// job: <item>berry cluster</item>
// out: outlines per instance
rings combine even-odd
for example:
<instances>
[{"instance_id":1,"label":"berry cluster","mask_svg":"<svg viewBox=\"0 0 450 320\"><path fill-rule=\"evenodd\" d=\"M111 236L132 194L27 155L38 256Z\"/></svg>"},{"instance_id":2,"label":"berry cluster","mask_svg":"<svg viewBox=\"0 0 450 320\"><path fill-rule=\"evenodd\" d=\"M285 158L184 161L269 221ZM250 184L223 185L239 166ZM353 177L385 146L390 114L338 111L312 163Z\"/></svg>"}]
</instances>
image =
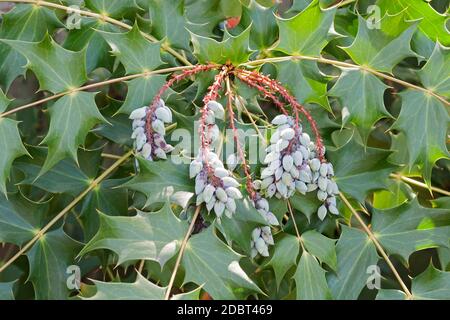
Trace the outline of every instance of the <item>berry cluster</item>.
<instances>
[{"instance_id":1,"label":"berry cluster","mask_svg":"<svg viewBox=\"0 0 450 320\"><path fill-rule=\"evenodd\" d=\"M302 131L301 125L297 124L292 117L284 115L278 115L271 122L277 127L270 140L270 144L266 150L267 153L263 162L267 165L261 172L261 187L265 195L269 198L274 197L287 199L292 196L296 190L300 193L303 194L317 190L317 196L320 201L325 201L324 205L320 207L318 214L319 218L323 220L328 210L333 214L337 214L335 195L339 192L336 183L332 180L333 172L333 168L331 164L320 161L316 154L317 147L311 140L309 135Z\"/></svg>"},{"instance_id":2,"label":"berry cluster","mask_svg":"<svg viewBox=\"0 0 450 320\"><path fill-rule=\"evenodd\" d=\"M164 138L165 132L165 123L167 124L172 122L172 111L167 107L162 99L159 99L156 106L154 109L145 106L135 110L131 113L129 118L133 120L132 126L133 132L131 138L135 140L134 145L137 152L140 155L144 158L151 161L156 158L163 159L167 159L167 153L169 153L173 150L173 146L167 144Z\"/></svg>"},{"instance_id":3,"label":"berry cluster","mask_svg":"<svg viewBox=\"0 0 450 320\"><path fill-rule=\"evenodd\" d=\"M245 186L249 200L266 222L266 226L258 227L253 230L251 236L251 257L262 256L269 257L269 246L274 245L271 227L280 225L278 219L270 210L267 198L276 197L282 199L288 199L297 191L302 194L316 190L318 199L323 202L317 213L322 221L329 212L337 215L336 196L339 192L337 185L333 179L333 166L324 159L325 150L323 146L317 125L307 110L296 101L280 83L254 71L250 72L242 69L236 69L229 65L223 65L220 69L203 100L204 105L201 111L199 133L201 144L196 158L191 162L189 170L190 178L195 180L196 205L200 207L204 202L208 212L214 212L219 223L224 215L231 219L236 212L236 201L243 198L241 191L242 186L234 177L233 171L241 166L246 182ZM270 98L282 113L271 121L276 127L270 139L270 144L267 148L260 180L254 180L246 161L245 149L239 143L233 108L233 94L230 83L231 74L261 92L265 97ZM155 96L150 106L140 108L132 112L129 118L133 120L133 136L136 152L147 160L166 159L167 153L172 151L173 147L164 141L165 125L172 122L172 113L161 98L164 92L175 83L198 73L220 67L212 65L199 65L172 77ZM215 119L225 120L225 112L229 118L228 124L233 131L237 152L227 157L227 170L222 161L219 153L214 152L213 144L220 138L220 131ZM315 143L302 128L299 118L300 111L310 124L315 137ZM217 101L222 84L226 82L228 102L226 109ZM290 106L293 116L288 112Z\"/></svg>"}]
</instances>

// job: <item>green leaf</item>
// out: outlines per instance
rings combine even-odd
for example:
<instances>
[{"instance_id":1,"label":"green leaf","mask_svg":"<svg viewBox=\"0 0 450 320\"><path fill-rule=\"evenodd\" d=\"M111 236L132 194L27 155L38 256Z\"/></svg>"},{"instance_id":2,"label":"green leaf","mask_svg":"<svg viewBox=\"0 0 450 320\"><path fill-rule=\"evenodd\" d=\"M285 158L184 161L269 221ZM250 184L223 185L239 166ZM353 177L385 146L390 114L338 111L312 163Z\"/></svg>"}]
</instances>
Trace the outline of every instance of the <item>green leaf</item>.
<instances>
[{"instance_id":1,"label":"green leaf","mask_svg":"<svg viewBox=\"0 0 450 320\"><path fill-rule=\"evenodd\" d=\"M7 108L11 101L11 100L7 98L7 97L1 89L0 87L0 113L4 112Z\"/></svg>"},{"instance_id":2,"label":"green leaf","mask_svg":"<svg viewBox=\"0 0 450 320\"><path fill-rule=\"evenodd\" d=\"M350 228L342 224L342 233L336 247L337 253L337 270L335 274L330 273L328 279L328 283L334 299L345 300L352 300L357 299L361 291L366 284L368 275L366 272L367 266L376 265L378 258L377 252L375 247L371 241L364 232L354 228Z\"/></svg>"},{"instance_id":3,"label":"green leaf","mask_svg":"<svg viewBox=\"0 0 450 320\"><path fill-rule=\"evenodd\" d=\"M243 299L253 292L262 293L258 287L248 276L244 271L239 264L241 256L235 252L216 237L211 226L205 231L192 236L188 242L185 252L182 259L182 265L185 271L185 276L184 283L193 282L199 285L203 285L204 290L210 294L213 299Z\"/></svg>"},{"instance_id":4,"label":"green leaf","mask_svg":"<svg viewBox=\"0 0 450 320\"><path fill-rule=\"evenodd\" d=\"M15 298L14 299L13 287L15 283L15 281L11 282L4 282L0 283L0 301L10 300L14 300Z\"/></svg>"},{"instance_id":5,"label":"green leaf","mask_svg":"<svg viewBox=\"0 0 450 320\"><path fill-rule=\"evenodd\" d=\"M199 62L204 64L209 63L225 64L229 62L235 65L248 61L251 51L249 47L249 41L251 26L250 26L237 36L233 36L226 31L222 42L219 42L213 39L197 35L191 32L191 39L194 49L194 54L197 58Z\"/></svg>"},{"instance_id":6,"label":"green leaf","mask_svg":"<svg viewBox=\"0 0 450 320\"><path fill-rule=\"evenodd\" d=\"M450 98L450 76L447 71L450 69L450 48L446 48L437 43L433 51L431 56L427 62L424 66L418 73L420 79L423 85L428 89L445 97Z\"/></svg>"},{"instance_id":7,"label":"green leaf","mask_svg":"<svg viewBox=\"0 0 450 320\"><path fill-rule=\"evenodd\" d=\"M327 80L326 78L317 67L317 63L313 61L294 60L282 62L277 64L278 75L278 79L288 90L294 94L296 99L302 104L309 103L316 103L324 107L327 111L331 112L331 108L327 96Z\"/></svg>"},{"instance_id":8,"label":"green leaf","mask_svg":"<svg viewBox=\"0 0 450 320\"><path fill-rule=\"evenodd\" d=\"M385 210L374 209L371 223L373 231L383 247L391 254L398 254L406 264L410 255L416 251L439 246L450 247L450 211L447 209L436 209L426 208L419 205L417 198L415 198L411 201L405 203L398 207Z\"/></svg>"},{"instance_id":9,"label":"green leaf","mask_svg":"<svg viewBox=\"0 0 450 320\"><path fill-rule=\"evenodd\" d=\"M323 270L314 256L305 251L304 250L301 257L296 271L294 277L296 284L296 296L298 300L326 300L331 299L331 294L326 281L325 274L325 270Z\"/></svg>"},{"instance_id":10,"label":"green leaf","mask_svg":"<svg viewBox=\"0 0 450 320\"><path fill-rule=\"evenodd\" d=\"M419 167L426 183L430 186L431 180L431 172L436 161L442 158L448 158L449 154L446 145L446 132L450 118L447 111L440 101L435 98L420 91L409 89L400 93L402 100L402 105L400 113L392 128L402 131L406 137L406 144L409 156L408 164L411 169L415 164Z\"/></svg>"},{"instance_id":11,"label":"green leaf","mask_svg":"<svg viewBox=\"0 0 450 320\"><path fill-rule=\"evenodd\" d=\"M291 55L304 55L319 56L322 50L328 44L328 34L333 25L333 21L336 10L332 9L322 11L319 5L319 1L315 0L305 9L294 17L287 19L277 18L280 36L278 45L275 49Z\"/></svg>"},{"instance_id":12,"label":"green leaf","mask_svg":"<svg viewBox=\"0 0 450 320\"><path fill-rule=\"evenodd\" d=\"M185 0L186 7L185 12L188 21L192 23L190 30L198 34L209 37L214 35L213 30L219 23L226 19L226 17L222 11L220 6L221 0Z\"/></svg>"},{"instance_id":13,"label":"green leaf","mask_svg":"<svg viewBox=\"0 0 450 320\"><path fill-rule=\"evenodd\" d=\"M9 177L13 161L17 158L23 155L29 155L23 144L20 135L18 128L18 122L14 120L7 118L0 117L0 150L2 150L0 154L0 191L6 195L6 181Z\"/></svg>"},{"instance_id":14,"label":"green leaf","mask_svg":"<svg viewBox=\"0 0 450 320\"><path fill-rule=\"evenodd\" d=\"M348 142L339 148L333 150L329 149L327 153L327 157L334 166L335 172L335 180L341 191L350 195L360 201L364 201L368 192L375 190L386 188L389 178L389 174L394 170L394 166L390 164L386 161L391 152L386 150L370 147L366 147L355 141L354 137Z\"/></svg>"},{"instance_id":15,"label":"green leaf","mask_svg":"<svg viewBox=\"0 0 450 320\"><path fill-rule=\"evenodd\" d=\"M308 252L317 258L322 262L325 263L335 271L337 266L336 247L336 240L328 238L320 233L314 230L310 230L303 233L302 236L302 240L305 247Z\"/></svg>"},{"instance_id":16,"label":"green leaf","mask_svg":"<svg viewBox=\"0 0 450 320\"><path fill-rule=\"evenodd\" d=\"M82 245L71 238L61 228L45 234L35 243L30 251L26 254L28 258L30 266L30 271L28 280L31 281L35 290L35 298L39 300L52 300L67 299L69 295L69 290L67 286L67 267L71 265L78 265L74 258Z\"/></svg>"},{"instance_id":17,"label":"green leaf","mask_svg":"<svg viewBox=\"0 0 450 320\"><path fill-rule=\"evenodd\" d=\"M411 49L410 44L412 36L416 29L418 23L406 23L404 14L399 14L394 16L386 15L381 19L380 24L381 28L379 29L374 26L369 27L369 22L358 16L359 23L357 36L350 46L343 48L357 64L370 67L376 70L386 72L391 72L393 67L405 58L411 56L417 56Z\"/></svg>"},{"instance_id":18,"label":"green leaf","mask_svg":"<svg viewBox=\"0 0 450 320\"><path fill-rule=\"evenodd\" d=\"M41 224L40 217L42 214L42 210L45 206L40 206L29 202L17 194L10 195L8 199L2 194L0 194L0 242L11 243L20 246L25 242L34 237Z\"/></svg>"},{"instance_id":19,"label":"green leaf","mask_svg":"<svg viewBox=\"0 0 450 320\"><path fill-rule=\"evenodd\" d=\"M132 283L125 283L103 282L94 280L95 285L97 290L94 296L83 299L90 300L163 300L166 288L160 287L154 284L148 280L139 273L137 273L136 281Z\"/></svg>"},{"instance_id":20,"label":"green leaf","mask_svg":"<svg viewBox=\"0 0 450 320\"><path fill-rule=\"evenodd\" d=\"M155 69L163 63L160 56L160 43L153 43L143 37L136 23L128 33L114 33L99 31L102 36L108 43L112 49L112 52L125 67L127 74L133 74L147 72Z\"/></svg>"},{"instance_id":21,"label":"green leaf","mask_svg":"<svg viewBox=\"0 0 450 320\"><path fill-rule=\"evenodd\" d=\"M87 81L85 49L78 52L69 51L58 45L47 33L41 42L29 42L14 40L1 40L26 57L28 64L25 66L33 71L39 81L41 90L47 90L55 93L73 89L78 87Z\"/></svg>"},{"instance_id":22,"label":"green leaf","mask_svg":"<svg viewBox=\"0 0 450 320\"><path fill-rule=\"evenodd\" d=\"M178 160L183 162L183 160L172 155L172 159L165 161L148 161L139 157L137 158L140 170L138 174L131 180L123 185L123 187L143 193L147 198L146 206L159 202L165 202L168 196L173 196L178 192L188 192L193 194L194 190L192 181L189 177L189 170L188 165L181 162L178 165Z\"/></svg>"},{"instance_id":23,"label":"green leaf","mask_svg":"<svg viewBox=\"0 0 450 320\"><path fill-rule=\"evenodd\" d=\"M133 13L134 11L138 11L138 7L135 0L85 0L85 4L87 8L93 11L110 17L117 18L121 18L128 13Z\"/></svg>"},{"instance_id":24,"label":"green leaf","mask_svg":"<svg viewBox=\"0 0 450 320\"><path fill-rule=\"evenodd\" d=\"M391 289L379 289L376 298L378 300L406 300L406 296L404 292L399 290Z\"/></svg>"},{"instance_id":25,"label":"green leaf","mask_svg":"<svg viewBox=\"0 0 450 320\"><path fill-rule=\"evenodd\" d=\"M197 289L190 291L186 293L177 294L172 296L171 300L198 300L200 299L200 295L202 288L203 287L198 287Z\"/></svg>"},{"instance_id":26,"label":"green leaf","mask_svg":"<svg viewBox=\"0 0 450 320\"><path fill-rule=\"evenodd\" d=\"M83 255L94 250L103 249L108 249L114 252L118 255L118 265L128 261L141 259L158 261L162 268L166 262L178 252L179 246L187 231L187 224L176 217L170 207L170 203L166 202L162 209L153 213L149 213L138 211L137 215L132 217L112 217L99 212L100 222L100 227L97 233L79 254Z\"/></svg>"},{"instance_id":27,"label":"green leaf","mask_svg":"<svg viewBox=\"0 0 450 320\"><path fill-rule=\"evenodd\" d=\"M420 20L419 25L419 29L431 39L436 42L438 41L446 46L450 46L450 34L447 29L446 24L448 18L448 14L441 14L434 10L430 3L427 1L413 0L399 0L395 1L387 0L380 0L376 2L382 12L387 12L391 14L402 12L405 14L408 20Z\"/></svg>"},{"instance_id":28,"label":"green leaf","mask_svg":"<svg viewBox=\"0 0 450 320\"><path fill-rule=\"evenodd\" d=\"M296 265L299 251L299 241L296 236L291 235L286 233L280 237L275 239L275 244L273 253L271 258L267 265L272 267L274 271L277 285L278 289L286 273L292 266Z\"/></svg>"},{"instance_id":29,"label":"green leaf","mask_svg":"<svg viewBox=\"0 0 450 320\"><path fill-rule=\"evenodd\" d=\"M342 111L343 125L349 122L355 125L362 137L364 143L367 143L368 138L373 128L374 123L385 117L391 117L386 109L384 103L384 92L388 87L377 77L367 72L357 69L343 69L343 72L336 83L330 91L329 95L336 97L340 100L342 107Z\"/></svg>"},{"instance_id":30,"label":"green leaf","mask_svg":"<svg viewBox=\"0 0 450 320\"><path fill-rule=\"evenodd\" d=\"M97 124L106 121L101 114L98 109L95 102L95 97L96 93L88 92L78 92L64 96L58 100L50 109L50 116L51 120L48 133L42 143L48 145L48 155L40 173L41 175L49 170L62 159L69 157L77 161L77 150L78 146L84 144L86 136L91 128Z\"/></svg>"},{"instance_id":31,"label":"green leaf","mask_svg":"<svg viewBox=\"0 0 450 320\"><path fill-rule=\"evenodd\" d=\"M125 100L122 106L117 113L123 113L130 114L134 110L141 107L149 104L153 99L155 95L164 84L165 82L166 76L162 75L151 75L153 76L141 77L131 80L127 82L128 92Z\"/></svg>"},{"instance_id":32,"label":"green leaf","mask_svg":"<svg viewBox=\"0 0 450 320\"><path fill-rule=\"evenodd\" d=\"M188 23L184 14L185 9L184 0L174 0L170 1L158 0L145 1L149 8L149 15L151 23L151 32L158 40L163 40L166 45L186 50L190 50L189 41Z\"/></svg>"},{"instance_id":33,"label":"green leaf","mask_svg":"<svg viewBox=\"0 0 450 320\"><path fill-rule=\"evenodd\" d=\"M2 23L0 31L0 39L7 39L27 41L37 41L41 40L43 35L47 32L51 33L57 27L62 25L55 15L54 11L44 7L26 4L16 4L12 10L7 13L2 14ZM24 74L25 70L23 67L26 63L26 59L19 53L6 44L0 43L0 85L7 90L14 79L18 76Z\"/></svg>"},{"instance_id":34,"label":"green leaf","mask_svg":"<svg viewBox=\"0 0 450 320\"><path fill-rule=\"evenodd\" d=\"M274 9L270 8L266 8L260 5L255 1L251 1L249 8L243 7L243 14L241 20L246 25L252 25L250 33L250 46L252 49L256 49L260 50L269 48L276 42L278 35L278 26L275 19L274 13Z\"/></svg>"},{"instance_id":35,"label":"green leaf","mask_svg":"<svg viewBox=\"0 0 450 320\"><path fill-rule=\"evenodd\" d=\"M251 250L250 244L251 240L251 234L254 229L259 226L265 225L267 224L265 220L261 215L253 206L247 198L242 200L236 200L236 215L234 215L232 219L225 218L221 219L221 223L216 226L223 234L229 244L236 243L243 251L249 255Z\"/></svg>"},{"instance_id":36,"label":"green leaf","mask_svg":"<svg viewBox=\"0 0 450 320\"><path fill-rule=\"evenodd\" d=\"M450 272L444 272L436 269L431 263L426 270L421 274L412 280L412 291L413 299L422 300L446 300L450 299Z\"/></svg>"}]
</instances>

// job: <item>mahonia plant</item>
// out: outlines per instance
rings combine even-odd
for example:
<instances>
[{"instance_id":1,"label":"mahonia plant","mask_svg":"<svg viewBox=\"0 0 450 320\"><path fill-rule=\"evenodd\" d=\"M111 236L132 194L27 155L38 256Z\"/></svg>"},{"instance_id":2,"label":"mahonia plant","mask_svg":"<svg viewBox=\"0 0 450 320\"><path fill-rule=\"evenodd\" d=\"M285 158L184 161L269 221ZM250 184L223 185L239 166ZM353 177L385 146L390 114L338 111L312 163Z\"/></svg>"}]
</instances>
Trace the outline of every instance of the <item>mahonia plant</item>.
<instances>
[{"instance_id":1,"label":"mahonia plant","mask_svg":"<svg viewBox=\"0 0 450 320\"><path fill-rule=\"evenodd\" d=\"M35 0L0 1L0 299L251 299L255 300L276 299L450 299L450 212L448 132L450 97L450 34L446 28L448 1L397 0L339 1L316 0L286 1L258 0L63 0L50 2Z\"/></svg>"}]
</instances>

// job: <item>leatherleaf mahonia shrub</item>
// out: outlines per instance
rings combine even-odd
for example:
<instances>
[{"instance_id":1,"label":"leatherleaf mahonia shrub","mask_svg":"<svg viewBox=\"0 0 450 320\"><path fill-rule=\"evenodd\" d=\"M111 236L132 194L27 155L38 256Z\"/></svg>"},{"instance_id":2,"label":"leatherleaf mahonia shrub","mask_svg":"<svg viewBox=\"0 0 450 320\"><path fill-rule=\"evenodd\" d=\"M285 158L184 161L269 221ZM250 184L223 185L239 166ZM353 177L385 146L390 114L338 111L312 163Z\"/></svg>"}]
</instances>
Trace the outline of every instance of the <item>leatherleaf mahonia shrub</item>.
<instances>
[{"instance_id":1,"label":"leatherleaf mahonia shrub","mask_svg":"<svg viewBox=\"0 0 450 320\"><path fill-rule=\"evenodd\" d=\"M447 29L448 0L281 1L263 0L120 0L0 1L0 37L0 299L253 299L450 299L450 164L447 146L450 102L450 35Z\"/></svg>"}]
</instances>

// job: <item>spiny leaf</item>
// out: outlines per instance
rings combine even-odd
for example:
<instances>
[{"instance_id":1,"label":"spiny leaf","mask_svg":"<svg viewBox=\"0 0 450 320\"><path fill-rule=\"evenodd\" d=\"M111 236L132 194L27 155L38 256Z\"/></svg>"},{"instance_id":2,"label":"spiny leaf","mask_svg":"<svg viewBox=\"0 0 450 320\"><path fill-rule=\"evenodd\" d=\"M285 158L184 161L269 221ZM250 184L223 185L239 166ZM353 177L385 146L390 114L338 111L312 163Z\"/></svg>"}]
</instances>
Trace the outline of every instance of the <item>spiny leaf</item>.
<instances>
[{"instance_id":1,"label":"spiny leaf","mask_svg":"<svg viewBox=\"0 0 450 320\"><path fill-rule=\"evenodd\" d=\"M147 196L146 206L156 202L165 202L168 196L172 196L177 192L194 192L193 186L190 178L189 177L189 169L187 164L181 163L177 164L178 160L160 161L151 162L138 157L139 173L130 181L124 184L123 187L143 193Z\"/></svg>"},{"instance_id":2,"label":"spiny leaf","mask_svg":"<svg viewBox=\"0 0 450 320\"><path fill-rule=\"evenodd\" d=\"M317 66L317 62L312 61L292 60L283 62L277 64L278 74L278 80L283 83L285 87L289 89L295 96L299 102L303 104L310 102L319 104L328 111L331 112L331 108L327 96L327 79L321 72Z\"/></svg>"},{"instance_id":3,"label":"spiny leaf","mask_svg":"<svg viewBox=\"0 0 450 320\"><path fill-rule=\"evenodd\" d=\"M336 253L336 240L328 238L320 233L314 230L310 230L303 233L302 236L302 240L307 251L314 256L319 259L320 262L326 263L330 267L335 270L337 262Z\"/></svg>"},{"instance_id":4,"label":"spiny leaf","mask_svg":"<svg viewBox=\"0 0 450 320\"><path fill-rule=\"evenodd\" d=\"M386 150L369 147L365 147L356 141L354 137L344 145L334 150L329 149L327 153L328 158L334 166L336 175L335 179L341 190L360 201L364 201L367 193L374 190L385 188L389 178L389 174L394 170L394 166L385 161L391 152Z\"/></svg>"},{"instance_id":5,"label":"spiny leaf","mask_svg":"<svg viewBox=\"0 0 450 320\"><path fill-rule=\"evenodd\" d=\"M277 18L280 34L279 43L275 49L291 55L306 55L319 56L322 50L328 44L328 34L333 25L333 21L336 9L322 10L321 11L318 0L315 0L305 9L297 15L289 19Z\"/></svg>"},{"instance_id":6,"label":"spiny leaf","mask_svg":"<svg viewBox=\"0 0 450 320\"><path fill-rule=\"evenodd\" d=\"M278 35L278 26L275 19L274 14L274 9L270 8L266 8L260 5L255 1L251 1L249 7L243 7L243 14L241 20L246 25L252 25L250 33L250 46L252 49L256 49L260 50L269 48L276 42Z\"/></svg>"},{"instance_id":7,"label":"spiny leaf","mask_svg":"<svg viewBox=\"0 0 450 320\"><path fill-rule=\"evenodd\" d=\"M83 299L90 300L163 300L166 288L158 286L149 281L139 273L137 273L136 281L132 283L112 282L103 282L94 280L95 285L97 290L94 296Z\"/></svg>"},{"instance_id":8,"label":"spiny leaf","mask_svg":"<svg viewBox=\"0 0 450 320\"><path fill-rule=\"evenodd\" d=\"M393 14L401 12L405 13L408 20L420 20L419 25L419 29L431 39L434 41L438 41L446 46L450 46L450 34L447 29L446 24L448 18L447 14L440 14L433 8L429 2L417 0L399 0L395 1L387 0L378 0L377 3L383 13L386 12Z\"/></svg>"},{"instance_id":9,"label":"spiny leaf","mask_svg":"<svg viewBox=\"0 0 450 320\"><path fill-rule=\"evenodd\" d=\"M337 253L337 269L336 273L329 273L328 282L330 288L334 299L348 300L357 299L361 291L366 284L367 276L366 270L368 266L376 265L378 258L376 248L366 234L360 230L342 225L342 233L336 247Z\"/></svg>"},{"instance_id":10,"label":"spiny leaf","mask_svg":"<svg viewBox=\"0 0 450 320\"><path fill-rule=\"evenodd\" d=\"M116 18L121 18L125 15L139 10L135 0L85 0L86 7L91 10L98 13L108 16Z\"/></svg>"},{"instance_id":11,"label":"spiny leaf","mask_svg":"<svg viewBox=\"0 0 450 320\"><path fill-rule=\"evenodd\" d=\"M384 92L388 87L377 77L367 72L356 69L344 69L334 87L330 90L329 95L334 96L340 99L342 107L343 120L343 124L350 122L356 126L360 133L364 142L367 143L368 138L373 128L374 123L382 118L390 116L384 105Z\"/></svg>"},{"instance_id":12,"label":"spiny leaf","mask_svg":"<svg viewBox=\"0 0 450 320\"><path fill-rule=\"evenodd\" d=\"M43 35L47 32L51 33L56 27L61 27L62 25L55 15L54 11L48 9L43 6L38 6L26 4L16 4L11 11L2 15L2 23L0 31L0 39L7 39L27 41L37 41L41 40ZM26 63L26 59L17 51L11 49L11 47L3 43L0 43L0 85L4 88L8 89L12 81L18 76L24 74L25 70L23 67Z\"/></svg>"},{"instance_id":13,"label":"spiny leaf","mask_svg":"<svg viewBox=\"0 0 450 320\"><path fill-rule=\"evenodd\" d=\"M127 74L141 73L153 70L163 63L160 57L160 43L153 43L144 38L136 23L128 33L114 33L99 31L103 38L108 42L112 49L112 53L116 56L125 67Z\"/></svg>"},{"instance_id":14,"label":"spiny leaf","mask_svg":"<svg viewBox=\"0 0 450 320\"><path fill-rule=\"evenodd\" d=\"M164 85L166 77L163 75L154 75L150 76L142 77L131 80L127 82L128 92L125 100L122 106L117 113L123 113L130 114L134 110L141 107L149 104L153 99L158 90Z\"/></svg>"},{"instance_id":15,"label":"spiny leaf","mask_svg":"<svg viewBox=\"0 0 450 320\"><path fill-rule=\"evenodd\" d=\"M271 258L267 265L272 267L274 271L277 285L278 289L286 273L292 266L296 265L298 255L300 246L297 237L286 233L280 237L276 238L275 243L274 250Z\"/></svg>"},{"instance_id":16,"label":"spiny leaf","mask_svg":"<svg viewBox=\"0 0 450 320\"><path fill-rule=\"evenodd\" d=\"M219 42L213 39L191 33L191 38L194 48L194 55L196 56L200 63L212 63L223 64L230 62L236 65L248 61L251 51L249 48L249 39L251 26L250 26L238 36L233 36L226 31L222 42Z\"/></svg>"},{"instance_id":17,"label":"spiny leaf","mask_svg":"<svg viewBox=\"0 0 450 320\"><path fill-rule=\"evenodd\" d=\"M45 173L61 160L67 157L77 160L77 150L78 146L84 143L87 134L92 127L97 124L106 121L98 110L95 101L95 97L96 93L88 92L79 92L67 95L58 100L50 109L50 117L51 119L49 131L42 143L48 145L48 156L41 170L40 175Z\"/></svg>"},{"instance_id":18,"label":"spiny leaf","mask_svg":"<svg viewBox=\"0 0 450 320\"><path fill-rule=\"evenodd\" d=\"M67 299L69 296L69 290L67 286L67 275L66 271L68 266L76 264L75 258L76 254L81 248L81 244L71 238L61 228L50 232L42 236L33 246L30 251L26 254L28 258L30 266L29 280L31 281L35 290L35 298L39 300L54 300Z\"/></svg>"},{"instance_id":19,"label":"spiny leaf","mask_svg":"<svg viewBox=\"0 0 450 320\"><path fill-rule=\"evenodd\" d=\"M417 164L423 176L426 183L430 186L431 180L431 172L436 161L442 158L448 158L449 154L445 144L446 142L446 132L450 118L447 111L440 101L433 97L420 91L412 90L408 89L400 94L402 101L402 107L397 120L393 125L393 129L397 129L403 132L406 137L406 142L409 158L408 164L410 169Z\"/></svg>"},{"instance_id":20,"label":"spiny leaf","mask_svg":"<svg viewBox=\"0 0 450 320\"><path fill-rule=\"evenodd\" d=\"M215 299L242 299L254 292L261 292L257 285L252 281L244 271L239 264L241 256L235 252L216 237L212 226L205 231L192 236L189 241L182 259L182 265L185 271L184 283L193 282L201 286Z\"/></svg>"},{"instance_id":21,"label":"spiny leaf","mask_svg":"<svg viewBox=\"0 0 450 320\"><path fill-rule=\"evenodd\" d=\"M324 300L331 299L331 294L326 281L325 274L325 270L323 270L314 256L305 251L304 250L301 257L296 271L294 277L296 284L296 298L299 300Z\"/></svg>"},{"instance_id":22,"label":"spiny leaf","mask_svg":"<svg viewBox=\"0 0 450 320\"><path fill-rule=\"evenodd\" d=\"M430 300L434 299L441 300L446 300L450 299L450 272L444 272L436 269L431 263L426 270L421 274L412 280L412 294L414 299L423 299Z\"/></svg>"},{"instance_id":23,"label":"spiny leaf","mask_svg":"<svg viewBox=\"0 0 450 320\"><path fill-rule=\"evenodd\" d=\"M187 231L187 224L179 220L174 214L170 207L170 203L166 202L162 209L153 213L149 213L138 211L137 215L133 217L112 217L99 212L100 222L100 226L99 230L92 240L84 247L80 254L83 255L94 250L103 249L110 249L118 255L118 260L117 264L121 264L127 261L141 259L158 261L162 268L166 261L175 255L183 238Z\"/></svg>"},{"instance_id":24,"label":"spiny leaf","mask_svg":"<svg viewBox=\"0 0 450 320\"><path fill-rule=\"evenodd\" d=\"M434 209L421 207L416 198L411 201L405 203L398 207L385 210L374 209L372 219L372 227L377 238L385 249L390 253L400 255L406 264L410 255L416 251L439 246L449 247L450 229L450 210L446 209Z\"/></svg>"},{"instance_id":25,"label":"spiny leaf","mask_svg":"<svg viewBox=\"0 0 450 320\"><path fill-rule=\"evenodd\" d=\"M164 39L164 44L174 47L186 50L190 50L189 43L189 33L187 29L188 23L184 14L185 9L184 0L174 0L170 1L158 0L146 1L146 4L149 8L149 13L152 33L157 39L162 40Z\"/></svg>"},{"instance_id":26,"label":"spiny leaf","mask_svg":"<svg viewBox=\"0 0 450 320\"><path fill-rule=\"evenodd\" d=\"M350 56L352 60L361 65L368 66L379 71L390 72L394 66L407 57L416 55L410 48L411 37L416 29L417 23L408 24L404 21L405 17L403 13L394 16L386 15L380 21L381 28L369 27L368 22L358 15L358 20L359 24L357 36L353 42L349 47L343 48Z\"/></svg>"},{"instance_id":27,"label":"spiny leaf","mask_svg":"<svg viewBox=\"0 0 450 320\"><path fill-rule=\"evenodd\" d=\"M446 48L437 43L433 51L431 56L427 62L424 66L418 73L420 79L423 85L430 90L441 95L445 97L450 98L450 75L448 71L450 68L450 48Z\"/></svg>"},{"instance_id":28,"label":"spiny leaf","mask_svg":"<svg viewBox=\"0 0 450 320\"><path fill-rule=\"evenodd\" d=\"M85 50L77 52L69 51L58 45L47 33L41 42L29 42L14 40L6 40L2 39L1 41L7 44L20 53L25 56L28 62L26 66L34 72L39 81L41 90L47 90L56 93L72 89L80 86L87 81L86 71Z\"/></svg>"},{"instance_id":29,"label":"spiny leaf","mask_svg":"<svg viewBox=\"0 0 450 320\"><path fill-rule=\"evenodd\" d=\"M20 135L18 128L18 122L14 120L7 118L0 117L0 151L1 149L0 158L0 191L6 195L6 181L9 177L13 161L17 158L23 155L27 155L28 153L23 144Z\"/></svg>"},{"instance_id":30,"label":"spiny leaf","mask_svg":"<svg viewBox=\"0 0 450 320\"><path fill-rule=\"evenodd\" d=\"M177 294L172 296L171 300L198 300L200 299L200 295L202 288L203 287L199 287L196 289L185 293Z\"/></svg>"}]
</instances>

